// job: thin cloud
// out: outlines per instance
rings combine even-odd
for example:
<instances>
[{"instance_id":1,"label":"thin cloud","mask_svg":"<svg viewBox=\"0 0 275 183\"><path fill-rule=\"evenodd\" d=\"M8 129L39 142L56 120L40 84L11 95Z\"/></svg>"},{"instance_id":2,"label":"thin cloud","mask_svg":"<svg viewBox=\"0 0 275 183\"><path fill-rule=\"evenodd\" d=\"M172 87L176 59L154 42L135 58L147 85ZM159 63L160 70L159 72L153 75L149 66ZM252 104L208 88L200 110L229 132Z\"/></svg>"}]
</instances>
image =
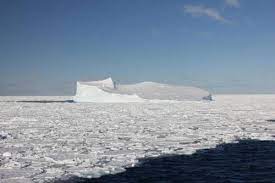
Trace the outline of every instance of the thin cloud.
<instances>
[{"instance_id":1,"label":"thin cloud","mask_svg":"<svg viewBox=\"0 0 275 183\"><path fill-rule=\"evenodd\" d=\"M239 8L240 6L240 4L239 0L225 0L226 5L231 6L229 7Z\"/></svg>"},{"instance_id":2,"label":"thin cloud","mask_svg":"<svg viewBox=\"0 0 275 183\"><path fill-rule=\"evenodd\" d=\"M205 7L201 5L185 5L184 8L184 12L192 15L193 16L206 16L217 21L227 23L230 22L220 14L216 9L210 8Z\"/></svg>"}]
</instances>

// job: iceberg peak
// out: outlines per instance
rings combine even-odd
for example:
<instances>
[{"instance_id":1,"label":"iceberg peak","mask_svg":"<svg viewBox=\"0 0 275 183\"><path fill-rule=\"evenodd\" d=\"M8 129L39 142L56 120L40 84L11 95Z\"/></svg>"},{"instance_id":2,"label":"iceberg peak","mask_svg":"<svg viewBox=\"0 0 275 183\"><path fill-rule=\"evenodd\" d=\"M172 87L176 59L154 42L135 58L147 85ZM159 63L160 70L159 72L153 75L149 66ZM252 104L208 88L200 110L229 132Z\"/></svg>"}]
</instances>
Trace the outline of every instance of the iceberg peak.
<instances>
[{"instance_id":1,"label":"iceberg peak","mask_svg":"<svg viewBox=\"0 0 275 183\"><path fill-rule=\"evenodd\" d=\"M115 85L111 77L108 78L103 80L92 81L84 82L77 82L82 85L95 86L102 88L107 88L114 89L115 87Z\"/></svg>"}]
</instances>

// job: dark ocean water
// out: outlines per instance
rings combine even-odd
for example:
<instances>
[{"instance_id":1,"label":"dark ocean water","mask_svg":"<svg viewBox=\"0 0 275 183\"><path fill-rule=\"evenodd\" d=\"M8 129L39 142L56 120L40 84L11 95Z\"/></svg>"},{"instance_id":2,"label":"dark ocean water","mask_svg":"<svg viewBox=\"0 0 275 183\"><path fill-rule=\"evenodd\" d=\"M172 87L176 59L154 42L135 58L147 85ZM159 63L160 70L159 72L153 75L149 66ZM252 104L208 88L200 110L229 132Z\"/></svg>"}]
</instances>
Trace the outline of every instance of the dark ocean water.
<instances>
[{"instance_id":1,"label":"dark ocean water","mask_svg":"<svg viewBox=\"0 0 275 183\"><path fill-rule=\"evenodd\" d=\"M152 183L194 182L228 182L226 183L235 182L242 182L240 183L249 182L253 183L264 182L275 182L275 141L246 140L242 140L237 143L231 143L218 145L216 148L200 150L191 155L173 155L154 158L141 159L139 164L135 167L129 168L124 172L113 175L107 175L94 179L89 179L72 177L68 180L62 181L55 181L58 183L73 183L71 182L83 183Z\"/></svg>"}]
</instances>

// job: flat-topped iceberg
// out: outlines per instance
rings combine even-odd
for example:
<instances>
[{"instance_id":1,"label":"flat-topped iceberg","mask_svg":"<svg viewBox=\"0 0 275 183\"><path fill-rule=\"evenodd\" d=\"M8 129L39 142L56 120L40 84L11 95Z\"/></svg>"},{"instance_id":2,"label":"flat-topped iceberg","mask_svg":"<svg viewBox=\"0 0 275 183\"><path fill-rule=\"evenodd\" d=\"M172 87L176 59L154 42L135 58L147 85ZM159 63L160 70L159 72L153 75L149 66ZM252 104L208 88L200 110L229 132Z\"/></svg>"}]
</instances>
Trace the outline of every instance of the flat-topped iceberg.
<instances>
[{"instance_id":1,"label":"flat-topped iceberg","mask_svg":"<svg viewBox=\"0 0 275 183\"><path fill-rule=\"evenodd\" d=\"M121 103L128 102L142 102L150 100L167 100L182 101L191 100L195 101L202 100L211 100L211 94L207 91L195 87L179 86L158 83L152 82L144 82L135 84L125 85L116 85L111 78L99 81L81 82L77 82L76 96L74 96L74 102L106 102L110 103L117 102Z\"/></svg>"}]
</instances>

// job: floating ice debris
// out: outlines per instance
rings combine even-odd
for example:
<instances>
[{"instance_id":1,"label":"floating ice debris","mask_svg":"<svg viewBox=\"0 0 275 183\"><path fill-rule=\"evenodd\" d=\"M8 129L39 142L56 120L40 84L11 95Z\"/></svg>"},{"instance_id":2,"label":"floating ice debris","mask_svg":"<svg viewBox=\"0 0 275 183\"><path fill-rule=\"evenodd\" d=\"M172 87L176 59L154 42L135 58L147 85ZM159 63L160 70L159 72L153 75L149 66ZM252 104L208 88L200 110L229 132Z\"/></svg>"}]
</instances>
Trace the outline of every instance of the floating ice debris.
<instances>
[{"instance_id":1,"label":"floating ice debris","mask_svg":"<svg viewBox=\"0 0 275 183\"><path fill-rule=\"evenodd\" d=\"M11 157L13 155L9 152L6 152L1 155L4 157Z\"/></svg>"}]
</instances>

